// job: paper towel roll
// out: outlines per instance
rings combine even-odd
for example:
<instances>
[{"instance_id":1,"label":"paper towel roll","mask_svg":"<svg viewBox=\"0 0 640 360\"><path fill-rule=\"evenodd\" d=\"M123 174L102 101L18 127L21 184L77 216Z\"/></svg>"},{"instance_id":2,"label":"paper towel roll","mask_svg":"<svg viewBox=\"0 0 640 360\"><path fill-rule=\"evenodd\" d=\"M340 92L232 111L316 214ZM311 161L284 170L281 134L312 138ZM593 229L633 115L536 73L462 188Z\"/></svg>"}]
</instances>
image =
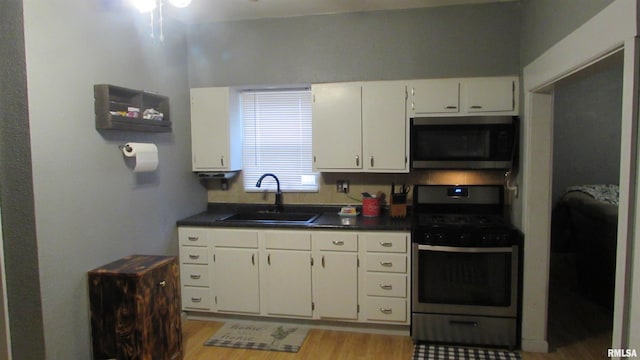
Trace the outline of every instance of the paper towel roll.
<instances>
[{"instance_id":1,"label":"paper towel roll","mask_svg":"<svg viewBox=\"0 0 640 360\"><path fill-rule=\"evenodd\" d=\"M135 158L136 162L133 172L145 172L156 171L158 164L158 150L156 145L151 143L139 143L129 142L123 148L123 152L125 156Z\"/></svg>"}]
</instances>

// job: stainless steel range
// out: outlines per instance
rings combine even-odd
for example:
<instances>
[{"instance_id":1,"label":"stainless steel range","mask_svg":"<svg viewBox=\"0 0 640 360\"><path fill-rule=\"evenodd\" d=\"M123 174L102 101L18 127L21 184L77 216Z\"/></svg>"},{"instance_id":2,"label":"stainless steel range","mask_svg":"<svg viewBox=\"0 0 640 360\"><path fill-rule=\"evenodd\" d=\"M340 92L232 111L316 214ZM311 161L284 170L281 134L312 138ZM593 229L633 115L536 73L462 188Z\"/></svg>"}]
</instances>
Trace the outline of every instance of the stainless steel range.
<instances>
[{"instance_id":1,"label":"stainless steel range","mask_svg":"<svg viewBox=\"0 0 640 360\"><path fill-rule=\"evenodd\" d=\"M422 185L414 187L414 224L412 232L412 338L416 341L515 347L517 343L519 252L520 233L504 219L504 190L502 186L437 186Z\"/></svg>"}]
</instances>

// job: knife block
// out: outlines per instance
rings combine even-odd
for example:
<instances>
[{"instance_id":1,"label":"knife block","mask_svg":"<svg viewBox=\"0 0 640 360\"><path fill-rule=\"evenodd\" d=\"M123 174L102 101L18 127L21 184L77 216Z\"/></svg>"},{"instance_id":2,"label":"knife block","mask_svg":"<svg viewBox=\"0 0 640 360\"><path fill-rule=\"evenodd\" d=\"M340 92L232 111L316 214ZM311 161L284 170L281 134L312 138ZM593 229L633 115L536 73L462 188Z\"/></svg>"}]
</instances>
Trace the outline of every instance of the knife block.
<instances>
[{"instance_id":1,"label":"knife block","mask_svg":"<svg viewBox=\"0 0 640 360\"><path fill-rule=\"evenodd\" d=\"M390 206L390 216L393 218L405 218L407 214L406 194L392 194Z\"/></svg>"}]
</instances>

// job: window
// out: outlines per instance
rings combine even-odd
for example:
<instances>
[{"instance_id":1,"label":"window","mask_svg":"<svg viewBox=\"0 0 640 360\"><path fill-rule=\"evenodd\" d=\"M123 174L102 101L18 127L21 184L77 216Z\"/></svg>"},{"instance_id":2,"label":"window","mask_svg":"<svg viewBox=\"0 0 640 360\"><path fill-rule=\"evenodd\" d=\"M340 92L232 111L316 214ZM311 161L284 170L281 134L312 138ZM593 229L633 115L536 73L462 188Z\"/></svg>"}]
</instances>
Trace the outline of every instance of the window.
<instances>
[{"instance_id":1,"label":"window","mask_svg":"<svg viewBox=\"0 0 640 360\"><path fill-rule=\"evenodd\" d=\"M257 180L265 173L273 173L278 177L282 191L313 192L318 190L316 178L317 174L312 171L312 156L311 93L310 89L297 89L293 90L268 90L246 91L241 94L241 106L244 130L243 137L243 171L245 191L261 191L261 189L276 189L276 184L271 178L267 178L260 189L255 187Z\"/></svg>"}]
</instances>

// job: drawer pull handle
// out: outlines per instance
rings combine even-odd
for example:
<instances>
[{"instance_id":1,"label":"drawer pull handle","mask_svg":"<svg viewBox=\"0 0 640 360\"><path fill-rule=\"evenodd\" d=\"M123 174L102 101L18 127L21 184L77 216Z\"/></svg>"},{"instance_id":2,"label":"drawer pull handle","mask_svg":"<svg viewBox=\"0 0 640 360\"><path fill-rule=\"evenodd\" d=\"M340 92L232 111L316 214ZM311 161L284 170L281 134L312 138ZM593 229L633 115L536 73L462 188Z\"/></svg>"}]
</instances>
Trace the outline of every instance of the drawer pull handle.
<instances>
[{"instance_id":1,"label":"drawer pull handle","mask_svg":"<svg viewBox=\"0 0 640 360\"><path fill-rule=\"evenodd\" d=\"M472 109L482 109L483 107L479 105L473 105L469 107Z\"/></svg>"},{"instance_id":2,"label":"drawer pull handle","mask_svg":"<svg viewBox=\"0 0 640 360\"><path fill-rule=\"evenodd\" d=\"M447 106L445 106L445 109L457 109L457 106L451 105Z\"/></svg>"},{"instance_id":3,"label":"drawer pull handle","mask_svg":"<svg viewBox=\"0 0 640 360\"><path fill-rule=\"evenodd\" d=\"M392 245L392 243L390 242L380 242L380 245L383 247L391 247Z\"/></svg>"},{"instance_id":4,"label":"drawer pull handle","mask_svg":"<svg viewBox=\"0 0 640 360\"><path fill-rule=\"evenodd\" d=\"M191 259L195 259L193 260L198 259L199 259L200 255L196 255L190 254L189 257Z\"/></svg>"},{"instance_id":5,"label":"drawer pull handle","mask_svg":"<svg viewBox=\"0 0 640 360\"><path fill-rule=\"evenodd\" d=\"M388 284L381 284L379 285L381 289L387 290L391 290L392 289L392 285Z\"/></svg>"},{"instance_id":6,"label":"drawer pull handle","mask_svg":"<svg viewBox=\"0 0 640 360\"><path fill-rule=\"evenodd\" d=\"M202 298L200 297L192 297L191 300L193 303L198 303L202 301Z\"/></svg>"},{"instance_id":7,"label":"drawer pull handle","mask_svg":"<svg viewBox=\"0 0 640 360\"><path fill-rule=\"evenodd\" d=\"M449 323L451 325L467 326L476 327L478 326L478 322L477 321L473 321L455 320L450 320Z\"/></svg>"},{"instance_id":8,"label":"drawer pull handle","mask_svg":"<svg viewBox=\"0 0 640 360\"><path fill-rule=\"evenodd\" d=\"M380 264L381 266L386 267L392 267L393 265L393 263L391 262L387 262L381 261Z\"/></svg>"},{"instance_id":9,"label":"drawer pull handle","mask_svg":"<svg viewBox=\"0 0 640 360\"><path fill-rule=\"evenodd\" d=\"M332 241L333 244L337 246L342 246L344 245L344 241L341 241L336 240Z\"/></svg>"},{"instance_id":10,"label":"drawer pull handle","mask_svg":"<svg viewBox=\"0 0 640 360\"><path fill-rule=\"evenodd\" d=\"M390 314L392 313L392 309L390 308L381 308L379 309L381 313L386 314Z\"/></svg>"},{"instance_id":11,"label":"drawer pull handle","mask_svg":"<svg viewBox=\"0 0 640 360\"><path fill-rule=\"evenodd\" d=\"M164 281L160 281L159 284L161 287L165 287L166 285L166 281L162 280Z\"/></svg>"},{"instance_id":12,"label":"drawer pull handle","mask_svg":"<svg viewBox=\"0 0 640 360\"><path fill-rule=\"evenodd\" d=\"M192 274L190 275L191 279L200 279L201 277L201 275L197 274Z\"/></svg>"},{"instance_id":13,"label":"drawer pull handle","mask_svg":"<svg viewBox=\"0 0 640 360\"><path fill-rule=\"evenodd\" d=\"M195 241L199 240L199 237L195 236L189 236L188 239L190 241Z\"/></svg>"}]
</instances>

